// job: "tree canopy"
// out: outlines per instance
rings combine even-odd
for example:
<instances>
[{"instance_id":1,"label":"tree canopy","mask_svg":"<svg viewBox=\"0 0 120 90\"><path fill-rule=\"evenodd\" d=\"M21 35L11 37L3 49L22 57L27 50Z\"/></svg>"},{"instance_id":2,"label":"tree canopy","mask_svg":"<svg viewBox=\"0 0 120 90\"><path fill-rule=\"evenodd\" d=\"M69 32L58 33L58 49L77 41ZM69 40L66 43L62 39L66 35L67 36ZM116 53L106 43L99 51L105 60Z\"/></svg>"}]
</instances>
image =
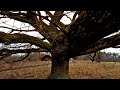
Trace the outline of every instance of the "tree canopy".
<instances>
[{"instance_id":1,"label":"tree canopy","mask_svg":"<svg viewBox=\"0 0 120 90\"><path fill-rule=\"evenodd\" d=\"M13 44L22 43L30 46L23 49L19 48L16 49L12 48L6 48L2 47L0 50L0 55L3 56L8 56L17 53L21 53L42 52L50 52L52 56L53 60L58 59L56 63L62 63L67 60L68 60L73 57L87 54L95 52L100 50L103 49L111 47L118 47L119 44L120 46L120 33L118 33L109 37L105 37L111 34L119 31L120 27L120 14L115 11L98 11L94 10L88 11L90 10L86 11L56 11L53 13L49 12L51 11L0 11L0 15L1 15L0 19L7 18L29 24L29 26L33 26L33 29L31 29L14 28L13 26L7 25L9 26L1 25L0 24L0 28L1 28L3 32L0 32L0 43L4 43L3 44L8 46ZM22 32L33 32L31 31L36 31L43 37L36 37L21 33ZM71 20L70 24L65 24L60 20L65 17L66 17ZM9 33L5 33L4 28L8 29L11 31ZM30 47L34 44L37 48ZM71 16L68 14L72 13L73 15L72 17L68 17ZM1 22L5 24L8 22L6 21ZM19 47L23 47L25 46L21 44ZM44 12L44 16L42 13ZM14 26L14 21L13 24ZM47 40L48 42L45 41Z\"/></svg>"}]
</instances>

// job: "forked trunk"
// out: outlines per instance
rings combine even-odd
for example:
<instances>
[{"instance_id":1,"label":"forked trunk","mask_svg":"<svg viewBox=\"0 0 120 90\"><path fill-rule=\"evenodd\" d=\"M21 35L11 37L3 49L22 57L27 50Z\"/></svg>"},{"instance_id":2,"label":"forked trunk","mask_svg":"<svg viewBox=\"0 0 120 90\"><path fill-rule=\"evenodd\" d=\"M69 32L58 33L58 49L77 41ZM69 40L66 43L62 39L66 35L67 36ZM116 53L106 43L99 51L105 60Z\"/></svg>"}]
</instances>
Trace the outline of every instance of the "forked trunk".
<instances>
[{"instance_id":1,"label":"forked trunk","mask_svg":"<svg viewBox=\"0 0 120 90\"><path fill-rule=\"evenodd\" d=\"M70 79L69 72L69 60L64 60L64 58L54 59L53 57L52 61L51 72L47 79Z\"/></svg>"}]
</instances>

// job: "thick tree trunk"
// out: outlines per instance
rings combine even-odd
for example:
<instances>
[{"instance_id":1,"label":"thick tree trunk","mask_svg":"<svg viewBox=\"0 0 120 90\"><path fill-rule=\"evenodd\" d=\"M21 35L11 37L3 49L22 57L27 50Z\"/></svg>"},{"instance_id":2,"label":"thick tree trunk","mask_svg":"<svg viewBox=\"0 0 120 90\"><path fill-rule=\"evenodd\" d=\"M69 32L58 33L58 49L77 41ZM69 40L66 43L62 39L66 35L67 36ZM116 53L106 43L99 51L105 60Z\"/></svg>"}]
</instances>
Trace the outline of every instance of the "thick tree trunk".
<instances>
[{"instance_id":1,"label":"thick tree trunk","mask_svg":"<svg viewBox=\"0 0 120 90\"><path fill-rule=\"evenodd\" d=\"M51 72L47 79L70 79L69 72L69 60L65 60L65 58L59 58L57 59L53 58L52 61Z\"/></svg>"},{"instance_id":2,"label":"thick tree trunk","mask_svg":"<svg viewBox=\"0 0 120 90\"><path fill-rule=\"evenodd\" d=\"M48 75L48 79L69 79L70 78L69 75L69 49L68 51L69 47L68 37L64 34L62 33L59 35L58 36L55 40L53 44L51 45L51 49L52 61L51 72L49 76Z\"/></svg>"}]
</instances>

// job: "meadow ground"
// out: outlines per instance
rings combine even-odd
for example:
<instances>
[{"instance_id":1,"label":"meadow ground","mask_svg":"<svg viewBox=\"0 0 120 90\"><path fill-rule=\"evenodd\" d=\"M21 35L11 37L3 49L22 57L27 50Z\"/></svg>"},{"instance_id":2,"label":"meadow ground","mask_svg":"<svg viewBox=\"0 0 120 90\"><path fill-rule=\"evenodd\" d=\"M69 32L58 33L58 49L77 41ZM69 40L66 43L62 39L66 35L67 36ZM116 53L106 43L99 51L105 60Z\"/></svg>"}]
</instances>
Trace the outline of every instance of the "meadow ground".
<instances>
[{"instance_id":1,"label":"meadow ground","mask_svg":"<svg viewBox=\"0 0 120 90\"><path fill-rule=\"evenodd\" d=\"M113 62L100 62L102 63L93 62L89 61L91 60L83 61L74 60L73 62L70 62L69 72L71 79L120 79L120 62L115 63ZM0 79L45 79L50 73L51 62L49 61L24 61L26 62L21 61L23 62L11 63L12 64L8 63L2 64L1 62L0 66Z\"/></svg>"}]
</instances>

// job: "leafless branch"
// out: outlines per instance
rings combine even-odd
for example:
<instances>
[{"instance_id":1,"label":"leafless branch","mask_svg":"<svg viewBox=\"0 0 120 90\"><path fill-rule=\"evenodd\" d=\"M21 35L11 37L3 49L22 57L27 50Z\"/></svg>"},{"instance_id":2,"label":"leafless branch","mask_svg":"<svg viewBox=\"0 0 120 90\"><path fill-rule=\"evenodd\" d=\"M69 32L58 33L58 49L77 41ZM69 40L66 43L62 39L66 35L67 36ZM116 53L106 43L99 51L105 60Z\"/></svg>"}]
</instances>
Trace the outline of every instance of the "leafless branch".
<instances>
[{"instance_id":1,"label":"leafless branch","mask_svg":"<svg viewBox=\"0 0 120 90\"><path fill-rule=\"evenodd\" d=\"M72 20L68 15L65 15L71 22Z\"/></svg>"},{"instance_id":2,"label":"leafless branch","mask_svg":"<svg viewBox=\"0 0 120 90\"><path fill-rule=\"evenodd\" d=\"M79 13L83 11L76 11L73 16L72 21L74 21L78 14L81 14Z\"/></svg>"},{"instance_id":3,"label":"leafless branch","mask_svg":"<svg viewBox=\"0 0 120 90\"><path fill-rule=\"evenodd\" d=\"M92 62L96 59L95 58L97 52L95 52L93 56L91 54L86 56L89 58Z\"/></svg>"},{"instance_id":4,"label":"leafless branch","mask_svg":"<svg viewBox=\"0 0 120 90\"><path fill-rule=\"evenodd\" d=\"M88 48L84 51L83 51L78 55L82 55L92 53L106 48L112 47L118 45L120 45L120 33L115 35L114 35L110 37L101 39L102 40L99 40Z\"/></svg>"},{"instance_id":5,"label":"leafless branch","mask_svg":"<svg viewBox=\"0 0 120 90\"><path fill-rule=\"evenodd\" d=\"M64 30L58 25L52 21L47 18L43 18L47 20L55 26L59 28L63 33L67 35L67 32Z\"/></svg>"},{"instance_id":6,"label":"leafless branch","mask_svg":"<svg viewBox=\"0 0 120 90\"><path fill-rule=\"evenodd\" d=\"M58 33L60 33L60 30L62 30L61 31L65 33L65 32L62 28L66 27L65 26L64 24L61 24L60 19L62 18L63 14L64 11L59 11L61 12L56 11L56 13L55 13L53 18L55 18L56 18L57 21L57 22L58 23L54 22L55 19L51 20L51 21L55 28L57 28L61 29L59 30L55 29L51 29L49 28L50 26L44 23L41 19L41 18L46 19L47 19L46 16L41 16L41 14L38 10L37 13L33 11L28 11L24 13L19 12L13 13L15 12L5 11L1 11L0 14L5 15L9 18L17 20L23 22L28 23L34 27L36 31L37 30L43 37L45 37L51 44L56 37L57 37ZM52 33L54 32L55 34L53 35ZM39 16L39 19L36 17ZM56 16L57 14L58 16L57 15L57 19ZM12 29L11 33L13 31ZM48 21L50 21L49 19Z\"/></svg>"},{"instance_id":7,"label":"leafless branch","mask_svg":"<svg viewBox=\"0 0 120 90\"><path fill-rule=\"evenodd\" d=\"M0 52L0 56L7 55L9 55L19 53L25 53L38 52L51 52L49 50L38 48L39 49L32 48L30 49L21 49L15 50L5 49L1 49Z\"/></svg>"},{"instance_id":8,"label":"leafless branch","mask_svg":"<svg viewBox=\"0 0 120 90\"><path fill-rule=\"evenodd\" d=\"M7 45L6 49L7 48L14 49L25 48L30 49L32 45L28 43L23 44L25 45L16 45L18 44L11 45ZM1 48L0 46L1 49L6 47L3 46Z\"/></svg>"},{"instance_id":9,"label":"leafless branch","mask_svg":"<svg viewBox=\"0 0 120 90\"><path fill-rule=\"evenodd\" d=\"M0 32L0 41L1 43L5 43L9 45L9 44L14 43L29 43L33 45L40 46L38 47L44 48L49 50L51 46L50 45L49 43L45 42L42 40L36 37L31 36L24 34L14 33L16 34L9 34L2 32Z\"/></svg>"},{"instance_id":10,"label":"leafless branch","mask_svg":"<svg viewBox=\"0 0 120 90\"><path fill-rule=\"evenodd\" d=\"M45 13L49 15L51 18L53 16L50 11L45 11Z\"/></svg>"},{"instance_id":11,"label":"leafless branch","mask_svg":"<svg viewBox=\"0 0 120 90\"><path fill-rule=\"evenodd\" d=\"M24 32L36 31L35 29L31 30L21 30L15 29L8 27L4 26L0 26L0 28L5 28L9 29L13 31L21 31L19 32L26 31Z\"/></svg>"},{"instance_id":12,"label":"leafless branch","mask_svg":"<svg viewBox=\"0 0 120 90\"><path fill-rule=\"evenodd\" d=\"M23 16L21 16L21 13L13 13L9 11L1 11L0 13L1 15L5 15L9 18L13 19L27 23L35 23L29 20L25 17L26 13L25 12ZM22 12L22 14L23 14L23 13Z\"/></svg>"}]
</instances>

